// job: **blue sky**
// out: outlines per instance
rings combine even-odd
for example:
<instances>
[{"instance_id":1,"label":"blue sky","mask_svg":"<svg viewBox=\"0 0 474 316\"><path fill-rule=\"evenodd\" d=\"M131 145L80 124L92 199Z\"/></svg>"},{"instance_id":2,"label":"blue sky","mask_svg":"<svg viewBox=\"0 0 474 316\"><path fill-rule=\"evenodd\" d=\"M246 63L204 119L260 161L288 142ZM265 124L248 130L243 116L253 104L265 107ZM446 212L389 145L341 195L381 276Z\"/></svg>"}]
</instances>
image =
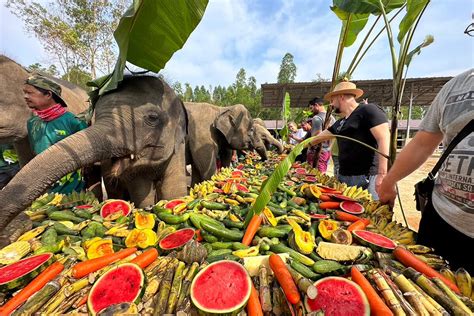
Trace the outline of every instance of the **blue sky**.
<instances>
[{"instance_id":1,"label":"blue sky","mask_svg":"<svg viewBox=\"0 0 474 316\"><path fill-rule=\"evenodd\" d=\"M192 85L228 85L233 82L239 69L244 68L248 76L255 76L258 84L276 82L281 60L286 52L293 54L297 70L296 82L310 81L316 78L318 73L324 78L331 78L340 27L340 22L329 8L332 1L326 0L210 0L204 17L183 48L174 55L162 72L168 81L188 82ZM413 61L409 71L409 77L422 77L455 75L474 65L474 39L462 33L472 19L474 0L433 0L424 15L414 38L413 47L421 43L424 37L429 34L434 36L435 42L424 50ZM41 44L32 36L25 33L22 22L10 13L4 6L5 0L0 0L2 4L0 8L1 19L0 30L1 37L0 52L13 58L23 65L29 65L37 62L47 65L49 58L42 49ZM354 74L354 79L379 79L391 77L391 64L386 36L383 36L372 48ZM357 42L352 47L346 50L342 68L346 68L357 46ZM393 29L398 32L398 22Z\"/></svg>"}]
</instances>

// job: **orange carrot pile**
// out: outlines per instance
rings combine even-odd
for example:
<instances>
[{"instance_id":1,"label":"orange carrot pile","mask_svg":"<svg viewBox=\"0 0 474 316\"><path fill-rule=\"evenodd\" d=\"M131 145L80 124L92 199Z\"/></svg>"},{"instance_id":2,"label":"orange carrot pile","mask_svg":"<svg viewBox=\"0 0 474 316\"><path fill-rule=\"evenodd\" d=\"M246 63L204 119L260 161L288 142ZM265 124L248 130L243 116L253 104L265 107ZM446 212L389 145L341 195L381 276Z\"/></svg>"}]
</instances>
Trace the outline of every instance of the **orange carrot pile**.
<instances>
[{"instance_id":1,"label":"orange carrot pile","mask_svg":"<svg viewBox=\"0 0 474 316\"><path fill-rule=\"evenodd\" d=\"M139 266L143 269L147 267L149 265L156 260L159 254L156 248L149 248L141 254L136 257L132 260L129 262L137 264Z\"/></svg>"},{"instance_id":2,"label":"orange carrot pile","mask_svg":"<svg viewBox=\"0 0 474 316\"><path fill-rule=\"evenodd\" d=\"M73 267L72 272L72 276L77 279L85 276L91 273L99 270L116 261L120 260L129 256L136 252L138 248L127 248L121 250L118 252L108 255L93 259L78 263Z\"/></svg>"},{"instance_id":3,"label":"orange carrot pile","mask_svg":"<svg viewBox=\"0 0 474 316\"><path fill-rule=\"evenodd\" d=\"M455 284L450 280L443 275L432 268L427 264L418 258L410 251L401 246L397 246L393 252L393 254L397 260L401 262L404 266L410 267L430 278L436 277L440 279L449 287L458 294L460 294L460 291L456 284Z\"/></svg>"},{"instance_id":4,"label":"orange carrot pile","mask_svg":"<svg viewBox=\"0 0 474 316\"><path fill-rule=\"evenodd\" d=\"M326 202L323 202L319 203L319 208L322 209L339 209L340 202L337 202L330 201Z\"/></svg>"},{"instance_id":5,"label":"orange carrot pile","mask_svg":"<svg viewBox=\"0 0 474 316\"><path fill-rule=\"evenodd\" d=\"M355 230L363 230L370 224L370 220L368 219L361 219L353 223L349 226L347 230L351 232Z\"/></svg>"},{"instance_id":6,"label":"orange carrot pile","mask_svg":"<svg viewBox=\"0 0 474 316\"><path fill-rule=\"evenodd\" d=\"M362 219L362 218L348 213L343 211L336 211L335 214L337 220L342 221L356 222Z\"/></svg>"},{"instance_id":7,"label":"orange carrot pile","mask_svg":"<svg viewBox=\"0 0 474 316\"><path fill-rule=\"evenodd\" d=\"M271 254L269 258L269 264L282 289L287 299L290 303L295 304L299 303L301 299L299 291L288 269L283 261L279 256L275 254Z\"/></svg>"},{"instance_id":8,"label":"orange carrot pile","mask_svg":"<svg viewBox=\"0 0 474 316\"><path fill-rule=\"evenodd\" d=\"M254 237L262 222L262 217L259 215L253 215L253 216L248 225L245 232L242 242L244 245L249 246L251 243Z\"/></svg>"},{"instance_id":9,"label":"orange carrot pile","mask_svg":"<svg viewBox=\"0 0 474 316\"><path fill-rule=\"evenodd\" d=\"M64 265L59 262L55 262L47 268L42 272L27 285L17 294L10 299L4 306L0 307L0 315L10 315L15 309L26 301L30 297L42 288L46 284L52 280L63 271Z\"/></svg>"},{"instance_id":10,"label":"orange carrot pile","mask_svg":"<svg viewBox=\"0 0 474 316\"><path fill-rule=\"evenodd\" d=\"M370 309L371 315L376 316L389 316L393 315L392 311L388 307L383 300L378 294L374 288L372 287L370 283L364 276L354 265L351 269L351 278L355 283L359 285L367 297L370 305Z\"/></svg>"},{"instance_id":11,"label":"orange carrot pile","mask_svg":"<svg viewBox=\"0 0 474 316\"><path fill-rule=\"evenodd\" d=\"M263 312L259 298L259 295L254 286L252 282L251 294L246 307L248 316L263 316Z\"/></svg>"}]
</instances>

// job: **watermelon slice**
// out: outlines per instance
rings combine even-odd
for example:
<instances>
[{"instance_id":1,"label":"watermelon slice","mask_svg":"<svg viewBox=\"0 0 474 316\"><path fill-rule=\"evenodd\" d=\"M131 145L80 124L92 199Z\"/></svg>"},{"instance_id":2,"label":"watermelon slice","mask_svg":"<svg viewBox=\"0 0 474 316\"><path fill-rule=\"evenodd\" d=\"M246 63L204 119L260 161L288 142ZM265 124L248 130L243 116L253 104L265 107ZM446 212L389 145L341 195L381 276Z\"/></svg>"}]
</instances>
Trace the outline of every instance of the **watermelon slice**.
<instances>
[{"instance_id":1,"label":"watermelon slice","mask_svg":"<svg viewBox=\"0 0 474 316\"><path fill-rule=\"evenodd\" d=\"M244 192L249 192L249 189L243 185L239 184L236 184L236 187L239 191Z\"/></svg>"},{"instance_id":2,"label":"watermelon slice","mask_svg":"<svg viewBox=\"0 0 474 316\"><path fill-rule=\"evenodd\" d=\"M317 178L313 176L306 176L304 179L305 183L306 182L314 183L317 182Z\"/></svg>"},{"instance_id":3,"label":"watermelon slice","mask_svg":"<svg viewBox=\"0 0 474 316\"><path fill-rule=\"evenodd\" d=\"M363 245L367 246L371 248L375 251L386 252L390 252L396 248L396 243L391 239L380 234L364 230L353 230L352 233L359 243Z\"/></svg>"},{"instance_id":4,"label":"watermelon slice","mask_svg":"<svg viewBox=\"0 0 474 316\"><path fill-rule=\"evenodd\" d=\"M309 299L306 295L304 303L307 311L310 312L322 311L324 315L339 316L344 316L348 315L355 316L370 316L370 308L367 297L359 286L355 283L347 279L339 277L326 277L315 282L315 286L318 294L315 299Z\"/></svg>"},{"instance_id":5,"label":"watermelon slice","mask_svg":"<svg viewBox=\"0 0 474 316\"><path fill-rule=\"evenodd\" d=\"M306 169L304 168L297 168L293 171L297 174L302 175L306 175L307 173Z\"/></svg>"},{"instance_id":6,"label":"watermelon slice","mask_svg":"<svg viewBox=\"0 0 474 316\"><path fill-rule=\"evenodd\" d=\"M165 208L168 209L172 209L176 206L187 202L183 201L185 200L178 199L174 199L176 200L172 200L165 205Z\"/></svg>"},{"instance_id":7,"label":"watermelon slice","mask_svg":"<svg viewBox=\"0 0 474 316\"><path fill-rule=\"evenodd\" d=\"M112 305L122 303L139 303L142 293L145 288L145 275L143 271L138 265L130 263L124 263L108 271L97 280L93 286L89 294L87 304L89 310L92 315L96 315L100 311Z\"/></svg>"},{"instance_id":8,"label":"watermelon slice","mask_svg":"<svg viewBox=\"0 0 474 316\"><path fill-rule=\"evenodd\" d=\"M184 228L168 235L160 241L159 245L161 249L166 250L170 250L178 248L185 245L187 242L193 239L195 232L192 228Z\"/></svg>"},{"instance_id":9,"label":"watermelon slice","mask_svg":"<svg viewBox=\"0 0 474 316\"><path fill-rule=\"evenodd\" d=\"M235 170L231 172L231 177L234 178L242 178L243 176L243 172L240 170Z\"/></svg>"},{"instance_id":10,"label":"watermelon slice","mask_svg":"<svg viewBox=\"0 0 474 316\"><path fill-rule=\"evenodd\" d=\"M330 218L330 216L325 214L309 214L309 216L313 219L319 220L322 219L326 219Z\"/></svg>"},{"instance_id":11,"label":"watermelon slice","mask_svg":"<svg viewBox=\"0 0 474 316\"><path fill-rule=\"evenodd\" d=\"M14 263L0 268L0 291L8 291L23 286L51 264L53 261L53 253L45 253L29 257L26 258Z\"/></svg>"},{"instance_id":12,"label":"watermelon slice","mask_svg":"<svg viewBox=\"0 0 474 316\"><path fill-rule=\"evenodd\" d=\"M93 206L88 204L84 204L86 205L79 205L74 208L78 209L86 209L93 208Z\"/></svg>"},{"instance_id":13,"label":"watermelon slice","mask_svg":"<svg viewBox=\"0 0 474 316\"><path fill-rule=\"evenodd\" d=\"M251 279L246 269L239 263L227 260L223 260L211 264L199 272L194 279L191 285L190 295L193 303L199 310L207 315L212 314L226 315L229 314L235 315L246 305L251 293Z\"/></svg>"},{"instance_id":14,"label":"watermelon slice","mask_svg":"<svg viewBox=\"0 0 474 316\"><path fill-rule=\"evenodd\" d=\"M132 209L131 205L126 201L122 200L109 200L101 207L100 214L102 218L105 218L112 214L119 212L121 212L122 216L128 216Z\"/></svg>"},{"instance_id":15,"label":"watermelon slice","mask_svg":"<svg viewBox=\"0 0 474 316\"><path fill-rule=\"evenodd\" d=\"M340 203L340 206L341 210L354 215L358 215L364 213L364 208L360 203L351 201L344 201Z\"/></svg>"},{"instance_id":16,"label":"watermelon slice","mask_svg":"<svg viewBox=\"0 0 474 316\"><path fill-rule=\"evenodd\" d=\"M357 200L351 198L343 195L341 194L328 193L327 195L331 197L336 200L342 201L346 201L357 202Z\"/></svg>"}]
</instances>

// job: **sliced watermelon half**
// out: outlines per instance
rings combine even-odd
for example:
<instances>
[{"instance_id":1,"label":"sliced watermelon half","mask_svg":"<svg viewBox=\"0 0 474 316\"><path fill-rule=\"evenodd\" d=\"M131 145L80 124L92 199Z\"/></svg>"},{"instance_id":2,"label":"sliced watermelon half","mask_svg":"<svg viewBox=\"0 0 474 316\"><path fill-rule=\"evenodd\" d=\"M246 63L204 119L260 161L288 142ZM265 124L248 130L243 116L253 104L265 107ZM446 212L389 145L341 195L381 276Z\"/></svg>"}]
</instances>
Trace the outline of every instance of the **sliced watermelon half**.
<instances>
[{"instance_id":1,"label":"sliced watermelon half","mask_svg":"<svg viewBox=\"0 0 474 316\"><path fill-rule=\"evenodd\" d=\"M131 205L126 201L116 199L118 200L110 200L106 201L101 208L100 212L101 218L105 218L112 214L119 212L121 212L122 216L128 216L130 213L132 209Z\"/></svg>"},{"instance_id":2,"label":"sliced watermelon half","mask_svg":"<svg viewBox=\"0 0 474 316\"><path fill-rule=\"evenodd\" d=\"M343 195L341 194L328 193L327 195L335 199L335 200L344 201L357 202L357 200L351 198Z\"/></svg>"},{"instance_id":3,"label":"sliced watermelon half","mask_svg":"<svg viewBox=\"0 0 474 316\"><path fill-rule=\"evenodd\" d=\"M174 199L176 200L172 200L168 202L165 206L166 209L172 209L176 206L187 202L183 201L185 200L179 199Z\"/></svg>"},{"instance_id":4,"label":"sliced watermelon half","mask_svg":"<svg viewBox=\"0 0 474 316\"><path fill-rule=\"evenodd\" d=\"M161 249L166 250L170 250L178 248L184 246L188 241L192 240L195 234L195 230L191 228L184 228L179 230L168 235L160 241L159 245Z\"/></svg>"},{"instance_id":5,"label":"sliced watermelon half","mask_svg":"<svg viewBox=\"0 0 474 316\"><path fill-rule=\"evenodd\" d=\"M366 246L370 247L374 251L386 252L390 252L397 247L395 242L389 238L382 235L370 231L364 230L353 230L352 233L359 243Z\"/></svg>"},{"instance_id":6,"label":"sliced watermelon half","mask_svg":"<svg viewBox=\"0 0 474 316\"><path fill-rule=\"evenodd\" d=\"M317 182L317 178L313 176L305 176L305 179L304 177L303 181L311 183L313 183Z\"/></svg>"},{"instance_id":7,"label":"sliced watermelon half","mask_svg":"<svg viewBox=\"0 0 474 316\"><path fill-rule=\"evenodd\" d=\"M86 209L93 208L93 206L88 204L84 204L86 205L79 205L74 208L78 209Z\"/></svg>"},{"instance_id":8,"label":"sliced watermelon half","mask_svg":"<svg viewBox=\"0 0 474 316\"><path fill-rule=\"evenodd\" d=\"M325 214L309 214L309 216L313 219L319 220L322 219L326 219L330 218L330 216Z\"/></svg>"},{"instance_id":9,"label":"sliced watermelon half","mask_svg":"<svg viewBox=\"0 0 474 316\"><path fill-rule=\"evenodd\" d=\"M306 175L307 173L306 169L304 168L297 168L293 171L297 174L302 175Z\"/></svg>"},{"instance_id":10,"label":"sliced watermelon half","mask_svg":"<svg viewBox=\"0 0 474 316\"><path fill-rule=\"evenodd\" d=\"M108 271L97 280L93 286L89 294L87 304L89 310L92 315L96 315L100 311L114 304L127 303L139 303L142 294L145 287L145 275L143 271L138 265L130 263L124 263Z\"/></svg>"},{"instance_id":11,"label":"sliced watermelon half","mask_svg":"<svg viewBox=\"0 0 474 316\"><path fill-rule=\"evenodd\" d=\"M319 280L314 283L318 293L315 299L310 299L306 296L304 301L307 312L313 312L322 311L324 315L341 316L345 316L349 315L354 316L370 316L370 306L367 297L360 287L354 282L344 278L338 277L327 277Z\"/></svg>"},{"instance_id":12,"label":"sliced watermelon half","mask_svg":"<svg viewBox=\"0 0 474 316\"><path fill-rule=\"evenodd\" d=\"M237 314L247 303L250 296L252 286L250 277L247 271L240 263L227 260L218 261L209 265L197 274L192 283L190 293L192 302L199 310L207 315L220 314L218 315Z\"/></svg>"},{"instance_id":13,"label":"sliced watermelon half","mask_svg":"<svg viewBox=\"0 0 474 316\"><path fill-rule=\"evenodd\" d=\"M28 257L19 261L5 266L0 268L0 292L5 291L9 291L15 289L24 285L49 266L53 261L53 253L44 253L34 256Z\"/></svg>"},{"instance_id":14,"label":"sliced watermelon half","mask_svg":"<svg viewBox=\"0 0 474 316\"><path fill-rule=\"evenodd\" d=\"M249 189L243 185L239 184L236 184L236 187L239 191L244 192L249 192Z\"/></svg>"},{"instance_id":15,"label":"sliced watermelon half","mask_svg":"<svg viewBox=\"0 0 474 316\"><path fill-rule=\"evenodd\" d=\"M364 208L360 203L351 201L344 201L340 203L340 208L344 211L351 214L358 215L364 213L365 209Z\"/></svg>"},{"instance_id":16,"label":"sliced watermelon half","mask_svg":"<svg viewBox=\"0 0 474 316\"><path fill-rule=\"evenodd\" d=\"M235 170L231 172L231 177L234 178L242 178L243 176L243 172L240 170Z\"/></svg>"}]
</instances>

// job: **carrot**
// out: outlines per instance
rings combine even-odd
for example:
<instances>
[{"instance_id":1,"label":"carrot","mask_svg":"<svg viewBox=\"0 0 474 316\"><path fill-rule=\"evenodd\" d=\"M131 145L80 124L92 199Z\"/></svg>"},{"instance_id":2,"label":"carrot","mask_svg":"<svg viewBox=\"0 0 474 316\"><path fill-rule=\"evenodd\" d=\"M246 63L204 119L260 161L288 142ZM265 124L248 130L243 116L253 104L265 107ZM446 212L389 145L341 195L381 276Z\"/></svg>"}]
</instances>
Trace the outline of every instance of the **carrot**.
<instances>
[{"instance_id":1,"label":"carrot","mask_svg":"<svg viewBox=\"0 0 474 316\"><path fill-rule=\"evenodd\" d=\"M251 243L254 237L262 222L262 217L259 215L253 215L253 216L248 225L243 238L242 243L248 247Z\"/></svg>"},{"instance_id":2,"label":"carrot","mask_svg":"<svg viewBox=\"0 0 474 316\"><path fill-rule=\"evenodd\" d=\"M322 202L326 202L333 201L330 196L329 196L325 194L321 194L319 198L319 200L324 201Z\"/></svg>"},{"instance_id":3,"label":"carrot","mask_svg":"<svg viewBox=\"0 0 474 316\"><path fill-rule=\"evenodd\" d=\"M137 264L139 266L143 269L149 265L156 260L159 255L159 254L156 248L149 248L141 254L136 257L132 260L129 262Z\"/></svg>"},{"instance_id":4,"label":"carrot","mask_svg":"<svg viewBox=\"0 0 474 316\"><path fill-rule=\"evenodd\" d=\"M87 303L88 297L89 296L89 292L87 292L81 299L81 300L77 302L74 306L74 308L78 308Z\"/></svg>"},{"instance_id":5,"label":"carrot","mask_svg":"<svg viewBox=\"0 0 474 316\"><path fill-rule=\"evenodd\" d=\"M77 279L85 276L93 272L97 271L110 264L114 262L124 258L136 252L138 248L127 248L121 250L118 252L108 255L93 259L78 263L73 267L72 272L72 276Z\"/></svg>"},{"instance_id":6,"label":"carrot","mask_svg":"<svg viewBox=\"0 0 474 316\"><path fill-rule=\"evenodd\" d=\"M450 280L443 275L432 268L427 264L418 258L410 251L401 246L397 246L393 252L393 254L397 260L401 262L404 266L410 267L430 278L436 277L440 279L455 292L460 295L460 291L456 284L455 284Z\"/></svg>"},{"instance_id":7,"label":"carrot","mask_svg":"<svg viewBox=\"0 0 474 316\"><path fill-rule=\"evenodd\" d=\"M370 220L368 219L361 219L353 223L349 226L347 230L351 232L355 230L363 230L370 224Z\"/></svg>"},{"instance_id":8,"label":"carrot","mask_svg":"<svg viewBox=\"0 0 474 316\"><path fill-rule=\"evenodd\" d=\"M335 212L336 219L340 221L344 221L355 222L362 219L362 218L348 213L343 211L339 211L339 210Z\"/></svg>"},{"instance_id":9,"label":"carrot","mask_svg":"<svg viewBox=\"0 0 474 316\"><path fill-rule=\"evenodd\" d=\"M195 230L196 240L197 241L199 242L203 240L203 237L202 237L200 229L196 229L198 230Z\"/></svg>"},{"instance_id":10,"label":"carrot","mask_svg":"<svg viewBox=\"0 0 474 316\"><path fill-rule=\"evenodd\" d=\"M251 287L251 294L246 307L248 316L263 316L263 313L261 305L259 298L259 295L254 286L252 282Z\"/></svg>"},{"instance_id":11,"label":"carrot","mask_svg":"<svg viewBox=\"0 0 474 316\"><path fill-rule=\"evenodd\" d=\"M26 301L30 297L38 291L47 283L54 279L57 275L63 271L64 265L59 262L55 262L47 268L42 272L28 284L17 294L10 299L4 306L0 308L0 315L10 315L15 309Z\"/></svg>"},{"instance_id":12,"label":"carrot","mask_svg":"<svg viewBox=\"0 0 474 316\"><path fill-rule=\"evenodd\" d=\"M370 306L371 316L382 316L393 315L392 311L388 307L383 300L378 294L374 288L372 287L370 283L364 276L354 265L351 269L351 280L358 284L366 295L368 299Z\"/></svg>"},{"instance_id":13,"label":"carrot","mask_svg":"<svg viewBox=\"0 0 474 316\"><path fill-rule=\"evenodd\" d=\"M339 209L340 202L337 202L330 201L326 202L323 202L319 203L319 208L322 209Z\"/></svg>"},{"instance_id":14,"label":"carrot","mask_svg":"<svg viewBox=\"0 0 474 316\"><path fill-rule=\"evenodd\" d=\"M269 264L283 291L288 301L293 304L296 304L300 302L300 294L298 289L288 269L283 261L279 256L275 254L271 254L269 258Z\"/></svg>"}]
</instances>

